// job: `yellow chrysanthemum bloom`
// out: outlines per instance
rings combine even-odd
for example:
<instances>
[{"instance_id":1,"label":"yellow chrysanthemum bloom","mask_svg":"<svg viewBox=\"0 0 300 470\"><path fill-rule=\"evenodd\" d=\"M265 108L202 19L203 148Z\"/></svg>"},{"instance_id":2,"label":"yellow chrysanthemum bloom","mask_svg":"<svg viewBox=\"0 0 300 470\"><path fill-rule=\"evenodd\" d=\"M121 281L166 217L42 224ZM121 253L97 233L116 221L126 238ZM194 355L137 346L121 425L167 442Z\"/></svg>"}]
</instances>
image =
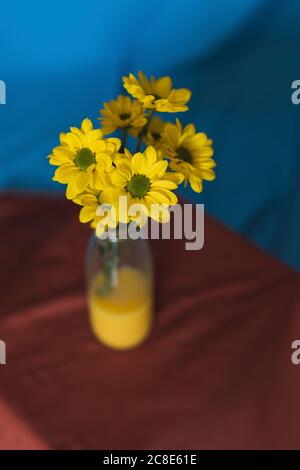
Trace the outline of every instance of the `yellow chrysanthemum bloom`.
<instances>
[{"instance_id":1,"label":"yellow chrysanthemum bloom","mask_svg":"<svg viewBox=\"0 0 300 470\"><path fill-rule=\"evenodd\" d=\"M73 199L76 204L83 206L79 214L79 218L80 222L85 223L90 222L92 228L95 228L100 218L97 218L96 213L97 209L100 204L100 196L101 192L90 189L87 190Z\"/></svg>"},{"instance_id":2,"label":"yellow chrysanthemum bloom","mask_svg":"<svg viewBox=\"0 0 300 470\"><path fill-rule=\"evenodd\" d=\"M136 135L142 127L144 127L147 121L142 104L139 101L130 99L130 97L122 95L119 95L117 99L104 103L104 109L100 110L102 117L99 117L104 135L112 133L117 129L123 129L128 130L130 134Z\"/></svg>"},{"instance_id":3,"label":"yellow chrysanthemum bloom","mask_svg":"<svg viewBox=\"0 0 300 470\"><path fill-rule=\"evenodd\" d=\"M150 217L159 222L165 222L169 220L169 214L168 207L177 204L177 197L173 192L183 180L183 176L179 174L171 172L167 173L168 165L168 161L159 161L157 152L154 148L150 146L142 153L136 153L130 158L129 152L126 158L121 158L115 162L116 168L110 175L112 187L103 190L100 198L102 203L107 204L111 204L118 212L119 208L120 195L126 198L127 213L119 212L119 221L125 223L135 219L138 225L142 225L145 221L145 217ZM130 215L131 209L133 205L139 205L142 210L140 215Z\"/></svg>"},{"instance_id":4,"label":"yellow chrysanthemum bloom","mask_svg":"<svg viewBox=\"0 0 300 470\"><path fill-rule=\"evenodd\" d=\"M85 190L88 185L96 189L100 187L101 183L99 177L103 171L109 171L112 166L112 155L119 150L121 144L120 139L113 138L107 139L103 139L103 135L100 129L94 129L90 120L86 118L82 121L81 130L72 126L67 134L61 133L60 138L61 145L54 148L52 153L49 157L50 164L57 166L53 180L57 181L63 184L67 184L67 188L66 195L68 199L72 199Z\"/></svg>"},{"instance_id":5,"label":"yellow chrysanthemum bloom","mask_svg":"<svg viewBox=\"0 0 300 470\"><path fill-rule=\"evenodd\" d=\"M110 188L112 187L111 178L111 172L103 172L99 179L99 184L100 190L96 190L93 188L88 187L85 191L73 199L74 202L82 207L79 214L79 222L86 223L90 222L90 224L93 229L97 229L97 236L99 236L110 228L116 229L118 222L117 217L112 217L110 213L110 204L105 209L101 199L102 190ZM98 210L103 208L102 212Z\"/></svg>"},{"instance_id":6,"label":"yellow chrysanthemum bloom","mask_svg":"<svg viewBox=\"0 0 300 470\"><path fill-rule=\"evenodd\" d=\"M148 126L147 127L146 134L144 140L147 145L151 145L155 147L159 147L160 142L162 133L164 129L166 122L162 120L159 116L154 116L150 121Z\"/></svg>"},{"instance_id":7,"label":"yellow chrysanthemum bloom","mask_svg":"<svg viewBox=\"0 0 300 470\"><path fill-rule=\"evenodd\" d=\"M87 188L87 190L82 193L72 200L74 202L82 207L79 214L79 218L80 222L85 223L89 223L93 229L100 225L103 227L100 234L98 230L98 235L102 234L105 231L109 228L115 228L117 224L117 220L107 217L107 215L109 212L109 208L103 214L99 215L99 208L103 206L101 200L101 191L98 191L91 188ZM109 179L109 173L105 176Z\"/></svg>"},{"instance_id":8,"label":"yellow chrysanthemum bloom","mask_svg":"<svg viewBox=\"0 0 300 470\"><path fill-rule=\"evenodd\" d=\"M152 76L149 81L142 72L138 72L138 79L131 72L128 77L123 77L123 84L128 93L141 102L146 109L154 109L160 112L179 112L188 110L187 103L191 97L191 91L185 88L177 89L172 89L173 86L171 78L167 76L156 79Z\"/></svg>"},{"instance_id":9,"label":"yellow chrysanthemum bloom","mask_svg":"<svg viewBox=\"0 0 300 470\"><path fill-rule=\"evenodd\" d=\"M184 175L185 181L185 186L189 181L192 188L195 192L202 192L202 180L215 180L215 173L213 169L216 165L212 157L213 155L212 140L208 139L207 135L202 132L197 133L193 124L190 124L185 127L182 126L178 119L175 124L167 123L162 134L162 144L163 153L170 158L170 168Z\"/></svg>"},{"instance_id":10,"label":"yellow chrysanthemum bloom","mask_svg":"<svg viewBox=\"0 0 300 470\"><path fill-rule=\"evenodd\" d=\"M83 206L80 212L79 216L80 222L85 223L90 222L90 227L96 230L96 235L99 237L105 232L109 229L116 229L118 222L117 218L112 217L110 213L110 208L108 207L103 211L102 215L98 215L98 209L104 207L100 201L100 193L90 191L90 193L86 192L76 198L72 200L78 204Z\"/></svg>"}]
</instances>

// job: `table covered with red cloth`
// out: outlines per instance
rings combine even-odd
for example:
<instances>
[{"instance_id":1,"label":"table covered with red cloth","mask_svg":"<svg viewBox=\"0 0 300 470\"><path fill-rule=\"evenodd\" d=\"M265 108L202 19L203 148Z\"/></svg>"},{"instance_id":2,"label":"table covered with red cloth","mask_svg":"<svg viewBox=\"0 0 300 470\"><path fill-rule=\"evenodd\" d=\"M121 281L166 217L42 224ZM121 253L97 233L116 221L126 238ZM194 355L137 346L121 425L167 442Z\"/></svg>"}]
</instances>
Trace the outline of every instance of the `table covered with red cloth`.
<instances>
[{"instance_id":1,"label":"table covered with red cloth","mask_svg":"<svg viewBox=\"0 0 300 470\"><path fill-rule=\"evenodd\" d=\"M151 242L155 268L156 319L152 335L142 346L127 352L112 351L98 343L91 334L88 321L84 280L84 257L90 228L78 223L78 208L59 197L2 194L0 198L1 242L1 264L0 339L5 341L7 349L7 365L0 365L0 449L209 449L300 448L300 368L291 363L291 343L300 337L300 275L260 250L209 217L205 221L205 245L202 251L186 251L182 240L159 240Z\"/></svg>"}]
</instances>

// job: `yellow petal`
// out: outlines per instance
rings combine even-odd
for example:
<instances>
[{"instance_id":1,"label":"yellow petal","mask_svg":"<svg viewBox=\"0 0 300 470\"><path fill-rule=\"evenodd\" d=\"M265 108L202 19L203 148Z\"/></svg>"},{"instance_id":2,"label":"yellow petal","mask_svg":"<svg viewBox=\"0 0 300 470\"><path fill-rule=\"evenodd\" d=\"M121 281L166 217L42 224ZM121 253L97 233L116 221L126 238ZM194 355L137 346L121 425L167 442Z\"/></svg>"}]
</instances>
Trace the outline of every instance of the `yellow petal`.
<instances>
[{"instance_id":1,"label":"yellow petal","mask_svg":"<svg viewBox=\"0 0 300 470\"><path fill-rule=\"evenodd\" d=\"M98 171L100 172L105 169L109 169L112 165L112 161L111 156L103 152L100 153L96 154L97 168Z\"/></svg>"},{"instance_id":2,"label":"yellow petal","mask_svg":"<svg viewBox=\"0 0 300 470\"><path fill-rule=\"evenodd\" d=\"M89 131L93 130L93 125L90 119L86 118L82 121L81 128L81 129L86 135Z\"/></svg>"},{"instance_id":3,"label":"yellow petal","mask_svg":"<svg viewBox=\"0 0 300 470\"><path fill-rule=\"evenodd\" d=\"M171 91L172 87L172 81L170 77L168 76L164 77L162 77L157 80L155 86L155 94L163 98L167 97Z\"/></svg>"},{"instance_id":4,"label":"yellow petal","mask_svg":"<svg viewBox=\"0 0 300 470\"><path fill-rule=\"evenodd\" d=\"M145 198L145 200L147 204L149 215L152 219L158 222L165 222L169 221L170 217L170 214L167 206L162 204L157 204L151 197L147 195Z\"/></svg>"},{"instance_id":5,"label":"yellow petal","mask_svg":"<svg viewBox=\"0 0 300 470\"><path fill-rule=\"evenodd\" d=\"M70 148L61 146L60 146L53 148L53 153L56 157L60 157L61 161L72 161L74 158L74 153Z\"/></svg>"},{"instance_id":6,"label":"yellow petal","mask_svg":"<svg viewBox=\"0 0 300 470\"><path fill-rule=\"evenodd\" d=\"M69 183L67 187L66 194L67 199L71 199L70 200L76 197L78 194L76 186L75 181L73 178Z\"/></svg>"},{"instance_id":7,"label":"yellow petal","mask_svg":"<svg viewBox=\"0 0 300 470\"><path fill-rule=\"evenodd\" d=\"M144 174L147 168L147 161L145 157L142 153L138 152L132 158L131 163L133 171L136 174Z\"/></svg>"},{"instance_id":8,"label":"yellow petal","mask_svg":"<svg viewBox=\"0 0 300 470\"><path fill-rule=\"evenodd\" d=\"M182 183L184 179L184 175L180 173L171 172L167 172L164 176L164 180L168 180L168 181L172 182L178 186Z\"/></svg>"},{"instance_id":9,"label":"yellow petal","mask_svg":"<svg viewBox=\"0 0 300 470\"><path fill-rule=\"evenodd\" d=\"M158 191L152 190L151 190L146 194L151 197L153 201L154 201L158 204L169 204L169 198L164 194Z\"/></svg>"},{"instance_id":10,"label":"yellow petal","mask_svg":"<svg viewBox=\"0 0 300 470\"><path fill-rule=\"evenodd\" d=\"M173 124L169 123L168 122L165 126L162 136L163 138L166 142L168 147L171 147L172 149L176 149L181 135L179 130L177 126Z\"/></svg>"},{"instance_id":11,"label":"yellow petal","mask_svg":"<svg viewBox=\"0 0 300 470\"><path fill-rule=\"evenodd\" d=\"M121 140L118 138L108 138L107 141L108 143L112 143L113 144L115 148L114 151L117 153L121 146Z\"/></svg>"},{"instance_id":12,"label":"yellow petal","mask_svg":"<svg viewBox=\"0 0 300 470\"><path fill-rule=\"evenodd\" d=\"M116 161L116 163L117 169L127 174L128 178L132 177L133 171L130 160L123 158L121 158Z\"/></svg>"},{"instance_id":13,"label":"yellow petal","mask_svg":"<svg viewBox=\"0 0 300 470\"><path fill-rule=\"evenodd\" d=\"M70 132L68 133L67 133L64 139L64 142L68 144L71 148L77 149L81 149L82 147L82 142L78 135Z\"/></svg>"},{"instance_id":14,"label":"yellow petal","mask_svg":"<svg viewBox=\"0 0 300 470\"><path fill-rule=\"evenodd\" d=\"M86 188L89 182L89 175L88 173L84 171L80 171L75 178L76 183L77 187L78 194L84 191Z\"/></svg>"},{"instance_id":15,"label":"yellow petal","mask_svg":"<svg viewBox=\"0 0 300 470\"><path fill-rule=\"evenodd\" d=\"M84 133L80 130L82 129L78 129L77 127L70 127L71 132L74 134L78 135L81 140L84 136Z\"/></svg>"},{"instance_id":16,"label":"yellow petal","mask_svg":"<svg viewBox=\"0 0 300 470\"><path fill-rule=\"evenodd\" d=\"M72 199L85 190L89 182L89 174L86 172L82 171L78 171L77 175L75 175L69 183L67 188L67 192L66 195L68 199Z\"/></svg>"},{"instance_id":17,"label":"yellow petal","mask_svg":"<svg viewBox=\"0 0 300 470\"><path fill-rule=\"evenodd\" d=\"M147 95L144 97L140 98L140 100L145 108L149 109L153 109L155 107L153 103L154 99L155 101L155 96L153 95Z\"/></svg>"},{"instance_id":18,"label":"yellow petal","mask_svg":"<svg viewBox=\"0 0 300 470\"><path fill-rule=\"evenodd\" d=\"M74 165L64 164L57 168L55 172L54 179L53 177L54 180L64 184L68 183L76 176L79 171L77 167Z\"/></svg>"},{"instance_id":19,"label":"yellow petal","mask_svg":"<svg viewBox=\"0 0 300 470\"><path fill-rule=\"evenodd\" d=\"M151 167L150 166L145 174L151 179L154 178L162 178L165 174L168 166L168 162L166 161L161 161L154 163Z\"/></svg>"},{"instance_id":20,"label":"yellow petal","mask_svg":"<svg viewBox=\"0 0 300 470\"><path fill-rule=\"evenodd\" d=\"M97 201L96 194L84 193L80 195L73 199L73 203L74 202L80 205L87 206L93 206L97 204Z\"/></svg>"},{"instance_id":21,"label":"yellow petal","mask_svg":"<svg viewBox=\"0 0 300 470\"><path fill-rule=\"evenodd\" d=\"M98 206L86 206L88 207L83 207L80 211L79 218L80 222L84 223L92 221L95 218L96 214L96 207Z\"/></svg>"},{"instance_id":22,"label":"yellow petal","mask_svg":"<svg viewBox=\"0 0 300 470\"><path fill-rule=\"evenodd\" d=\"M62 145L65 139L66 134L63 132L61 132L59 138Z\"/></svg>"},{"instance_id":23,"label":"yellow petal","mask_svg":"<svg viewBox=\"0 0 300 470\"><path fill-rule=\"evenodd\" d=\"M97 154L98 153L105 152L106 148L105 140L98 140L94 142L93 147L93 152Z\"/></svg>"},{"instance_id":24,"label":"yellow petal","mask_svg":"<svg viewBox=\"0 0 300 470\"><path fill-rule=\"evenodd\" d=\"M153 164L157 161L157 153L154 147L152 146L148 146L150 147L147 147L144 153L147 159L148 163L148 164L152 165Z\"/></svg>"},{"instance_id":25,"label":"yellow petal","mask_svg":"<svg viewBox=\"0 0 300 470\"><path fill-rule=\"evenodd\" d=\"M159 188L158 192L164 194L168 199L168 205L172 206L173 205L177 204L178 200L176 194L171 191L167 189L161 188Z\"/></svg>"},{"instance_id":26,"label":"yellow petal","mask_svg":"<svg viewBox=\"0 0 300 470\"><path fill-rule=\"evenodd\" d=\"M191 187L195 192L200 193L202 190L202 181L200 176L196 177L198 176L191 175L189 176L189 180Z\"/></svg>"},{"instance_id":27,"label":"yellow petal","mask_svg":"<svg viewBox=\"0 0 300 470\"><path fill-rule=\"evenodd\" d=\"M177 188L177 186L174 182L170 181L163 179L165 180L158 180L151 183L151 188L156 189L156 188L158 189L163 188L173 190Z\"/></svg>"},{"instance_id":28,"label":"yellow petal","mask_svg":"<svg viewBox=\"0 0 300 470\"><path fill-rule=\"evenodd\" d=\"M151 93L151 85L149 81L146 77L144 73L141 71L139 71L138 74L141 84L143 88L147 94Z\"/></svg>"},{"instance_id":29,"label":"yellow petal","mask_svg":"<svg viewBox=\"0 0 300 470\"><path fill-rule=\"evenodd\" d=\"M93 188L99 191L103 190L106 186L106 179L105 175L101 172L99 173L96 168L96 170L93 173L92 179L93 183Z\"/></svg>"},{"instance_id":30,"label":"yellow petal","mask_svg":"<svg viewBox=\"0 0 300 470\"><path fill-rule=\"evenodd\" d=\"M185 105L190 99L192 94L190 90L185 88L181 88L181 89L174 90L173 89L168 98L173 104L180 105Z\"/></svg>"},{"instance_id":31,"label":"yellow petal","mask_svg":"<svg viewBox=\"0 0 300 470\"><path fill-rule=\"evenodd\" d=\"M124 188L129 180L128 175L120 170L118 170L111 174L111 181L117 186Z\"/></svg>"},{"instance_id":32,"label":"yellow petal","mask_svg":"<svg viewBox=\"0 0 300 470\"><path fill-rule=\"evenodd\" d=\"M210 181L212 181L216 178L215 173L212 169L202 169L201 171L201 175L203 179Z\"/></svg>"},{"instance_id":33,"label":"yellow petal","mask_svg":"<svg viewBox=\"0 0 300 470\"><path fill-rule=\"evenodd\" d=\"M83 145L88 148L90 148L93 152L94 150L94 146L97 141L103 138L103 135L101 130L99 129L94 129L83 136Z\"/></svg>"}]
</instances>

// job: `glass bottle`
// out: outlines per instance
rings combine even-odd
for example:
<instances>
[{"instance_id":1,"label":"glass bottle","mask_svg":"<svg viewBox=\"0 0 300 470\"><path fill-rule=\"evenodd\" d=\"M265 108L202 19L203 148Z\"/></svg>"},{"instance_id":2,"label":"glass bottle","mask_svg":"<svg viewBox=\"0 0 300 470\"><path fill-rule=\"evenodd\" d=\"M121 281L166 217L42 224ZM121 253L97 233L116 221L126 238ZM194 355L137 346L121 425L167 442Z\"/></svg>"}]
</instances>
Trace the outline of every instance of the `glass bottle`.
<instances>
[{"instance_id":1,"label":"glass bottle","mask_svg":"<svg viewBox=\"0 0 300 470\"><path fill-rule=\"evenodd\" d=\"M152 266L152 260L147 240L140 238L134 240L129 238L123 239L100 239L93 235L89 243L86 262L87 288L90 322L92 330L97 339L107 346L115 349L124 350L134 348L143 342L149 335L152 323L153 297Z\"/></svg>"}]
</instances>

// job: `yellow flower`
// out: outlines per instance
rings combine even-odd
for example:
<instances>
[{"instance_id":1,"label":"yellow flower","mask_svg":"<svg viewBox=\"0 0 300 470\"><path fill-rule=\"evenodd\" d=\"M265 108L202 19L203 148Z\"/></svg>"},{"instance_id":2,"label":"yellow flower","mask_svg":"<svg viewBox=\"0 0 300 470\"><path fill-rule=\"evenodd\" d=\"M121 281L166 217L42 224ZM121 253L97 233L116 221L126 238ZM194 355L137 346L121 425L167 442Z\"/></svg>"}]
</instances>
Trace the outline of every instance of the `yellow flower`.
<instances>
[{"instance_id":1,"label":"yellow flower","mask_svg":"<svg viewBox=\"0 0 300 470\"><path fill-rule=\"evenodd\" d=\"M87 189L86 191L79 195L74 198L73 202L84 207L80 211L79 218L80 222L85 223L90 222L92 227L95 228L98 222L96 214L97 209L100 204L100 191L96 191L91 189Z\"/></svg>"},{"instance_id":2,"label":"yellow flower","mask_svg":"<svg viewBox=\"0 0 300 470\"><path fill-rule=\"evenodd\" d=\"M172 88L173 84L171 78L167 76L156 79L152 76L149 81L142 72L138 72L138 79L131 72L128 77L123 77L124 86L128 93L142 102L144 107L148 109L154 109L160 112L176 112L189 110L186 103L191 99L191 91L185 88L177 89Z\"/></svg>"},{"instance_id":3,"label":"yellow flower","mask_svg":"<svg viewBox=\"0 0 300 470\"><path fill-rule=\"evenodd\" d=\"M117 129L128 129L131 134L136 135L139 130L145 125L147 121L142 104L136 100L131 100L129 96L119 95L117 100L112 100L104 104L104 109L100 110L102 117L99 118L102 126L102 130L105 135L112 133Z\"/></svg>"},{"instance_id":4,"label":"yellow flower","mask_svg":"<svg viewBox=\"0 0 300 470\"><path fill-rule=\"evenodd\" d=\"M163 132L166 122L162 120L159 116L154 116L150 121L150 122L147 128L147 132L145 136L144 140L147 145L151 145L155 147L159 147L162 132Z\"/></svg>"},{"instance_id":5,"label":"yellow flower","mask_svg":"<svg viewBox=\"0 0 300 470\"><path fill-rule=\"evenodd\" d=\"M99 212L99 208L103 207L101 200L101 195L103 190L111 187L111 172L103 172L99 177L99 189L95 189L88 186L85 191L74 198L73 202L84 207L80 211L79 218L80 222L85 223L90 222L91 227L95 229L101 223L104 229L100 232L106 231L109 227L115 228L118 222L107 216L109 212L109 207L104 213Z\"/></svg>"},{"instance_id":6,"label":"yellow flower","mask_svg":"<svg viewBox=\"0 0 300 470\"><path fill-rule=\"evenodd\" d=\"M213 169L215 167L215 163L212 157L213 155L212 140L208 139L207 135L201 132L197 133L193 124L190 124L183 128L178 119L175 124L167 123L162 134L162 146L164 154L170 158L170 168L184 175L185 181L185 186L189 180L192 189L196 192L202 192L202 180L215 180L215 173Z\"/></svg>"},{"instance_id":7,"label":"yellow flower","mask_svg":"<svg viewBox=\"0 0 300 470\"><path fill-rule=\"evenodd\" d=\"M53 180L57 181L63 184L67 184L67 188L66 195L68 199L72 199L85 190L88 185L96 189L100 189L101 183L100 175L105 171L110 171L112 167L112 157L114 153L118 151L121 143L119 139L103 139L103 135L100 129L93 129L93 125L89 119L82 120L81 130L72 126L69 133L60 133L60 141L61 145L54 148L52 153L49 157L50 164L57 166Z\"/></svg>"},{"instance_id":8,"label":"yellow flower","mask_svg":"<svg viewBox=\"0 0 300 470\"><path fill-rule=\"evenodd\" d=\"M177 197L173 192L183 180L183 176L175 173L166 173L168 166L168 161L159 161L156 150L150 146L142 153L136 153L130 158L129 152L125 158L121 158L116 161L116 169L112 172L110 176L112 183L111 188L104 189L100 197L102 203L112 205L118 213L118 219L120 222L127 223L132 220L136 221L139 226L143 225L148 217L152 217L155 221L164 222L169 221L169 214L168 207L177 203ZM126 201L127 210L124 214L120 208L120 196L124 197ZM133 205L139 205L141 209L141 213L137 214L130 214Z\"/></svg>"},{"instance_id":9,"label":"yellow flower","mask_svg":"<svg viewBox=\"0 0 300 470\"><path fill-rule=\"evenodd\" d=\"M95 230L97 226L101 225L103 228L100 234L98 231L98 236L108 229L108 227L112 228L116 228L117 222L115 222L107 216L109 209L107 209L106 214L104 211L100 216L98 210L102 205L100 200L101 192L88 188L87 190L72 200L77 204L83 206L80 211L79 215L79 219L81 223L86 223L90 222L91 227Z\"/></svg>"}]
</instances>

